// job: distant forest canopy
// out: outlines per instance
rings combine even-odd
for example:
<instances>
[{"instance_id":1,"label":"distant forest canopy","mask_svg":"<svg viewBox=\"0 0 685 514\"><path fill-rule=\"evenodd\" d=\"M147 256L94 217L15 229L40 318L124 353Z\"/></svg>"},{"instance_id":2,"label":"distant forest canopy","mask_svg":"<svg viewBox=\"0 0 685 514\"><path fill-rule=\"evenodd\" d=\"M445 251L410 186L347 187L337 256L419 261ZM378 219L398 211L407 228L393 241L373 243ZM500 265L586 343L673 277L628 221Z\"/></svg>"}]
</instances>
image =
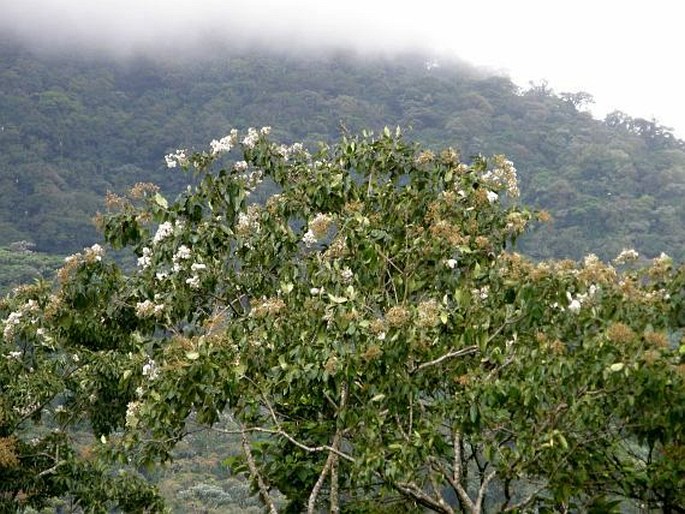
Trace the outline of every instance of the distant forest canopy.
<instances>
[{"instance_id":1,"label":"distant forest canopy","mask_svg":"<svg viewBox=\"0 0 685 514\"><path fill-rule=\"evenodd\" d=\"M13 42L0 40L0 227L0 247L29 240L39 252L68 254L101 239L90 220L102 206L106 191L122 192L140 180L155 182L170 196L177 193L188 178L164 167L163 155L181 147L195 148L236 128L271 125L278 139L310 142L334 140L342 130L380 129L386 125L407 128L411 138L434 147L453 145L463 156L505 154L518 168L523 203L550 211L554 221L526 236L520 243L521 250L536 258L567 257L576 259L591 252L607 259L632 246L647 258L665 252L681 261L685 256L685 144L659 123L615 112L599 122L582 108L593 99L586 93L555 93L545 83L522 90L505 77L486 75L457 63L434 62L424 55L407 55L391 59L359 59L343 54L316 57L263 53L224 55L175 61L141 58L125 61L69 55L38 55Z\"/></svg>"}]
</instances>

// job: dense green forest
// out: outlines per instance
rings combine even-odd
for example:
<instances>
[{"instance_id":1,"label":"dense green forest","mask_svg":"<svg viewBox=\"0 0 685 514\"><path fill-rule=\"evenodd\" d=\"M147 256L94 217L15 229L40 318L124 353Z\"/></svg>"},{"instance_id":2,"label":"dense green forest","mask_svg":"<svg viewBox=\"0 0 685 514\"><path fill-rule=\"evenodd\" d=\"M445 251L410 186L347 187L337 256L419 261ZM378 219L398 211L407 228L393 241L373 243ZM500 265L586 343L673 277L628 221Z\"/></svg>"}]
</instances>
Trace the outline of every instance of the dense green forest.
<instances>
[{"instance_id":1,"label":"dense green forest","mask_svg":"<svg viewBox=\"0 0 685 514\"><path fill-rule=\"evenodd\" d=\"M628 246L651 258L663 251L681 261L685 255L685 144L657 123L616 112L599 122L583 109L592 99L587 93L555 93L544 83L522 90L505 77L489 76L453 61L430 65L424 55L407 55L391 59L362 59L343 54L310 56L261 53L169 59L145 57L125 60L70 54L38 55L6 39L0 48L0 246L27 239L41 252L68 254L99 239L91 221L107 191L121 192L138 181L156 182L172 195L183 187L178 177L168 173L160 156L179 147L192 147L225 134L231 128L270 124L283 140L330 141L345 131L398 125L409 131L409 137L433 147L447 144L459 149L466 160L475 154L506 154L518 167L523 202L550 211L554 222L525 237L521 247L534 258L563 257L579 258L591 251L606 259Z\"/></svg>"}]
</instances>

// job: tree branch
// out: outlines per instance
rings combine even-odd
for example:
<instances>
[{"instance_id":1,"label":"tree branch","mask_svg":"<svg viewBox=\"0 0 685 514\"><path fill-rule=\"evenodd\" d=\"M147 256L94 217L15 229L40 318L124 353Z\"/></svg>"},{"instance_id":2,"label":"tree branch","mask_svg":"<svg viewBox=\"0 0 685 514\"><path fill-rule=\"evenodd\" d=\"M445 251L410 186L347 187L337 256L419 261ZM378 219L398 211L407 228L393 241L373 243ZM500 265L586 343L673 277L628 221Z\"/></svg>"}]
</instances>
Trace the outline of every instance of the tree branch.
<instances>
[{"instance_id":1,"label":"tree branch","mask_svg":"<svg viewBox=\"0 0 685 514\"><path fill-rule=\"evenodd\" d=\"M442 505L420 489L417 485L411 482L397 482L392 485L403 494L410 497L422 505L437 512L444 514L452 514L451 512L446 510Z\"/></svg>"},{"instance_id":2,"label":"tree branch","mask_svg":"<svg viewBox=\"0 0 685 514\"><path fill-rule=\"evenodd\" d=\"M453 351L443 355L431 361L425 362L421 364L411 372L413 373L432 366L437 365L449 359L463 356L479 352L478 346L473 345L468 347Z\"/></svg>"},{"instance_id":3,"label":"tree branch","mask_svg":"<svg viewBox=\"0 0 685 514\"><path fill-rule=\"evenodd\" d=\"M252 477L257 483L259 491L259 495L267 508L269 514L277 514L277 510L269 493L269 489L263 479L258 469L251 450L251 446L246 431L241 428L241 440L243 451L245 455L249 470Z\"/></svg>"},{"instance_id":4,"label":"tree branch","mask_svg":"<svg viewBox=\"0 0 685 514\"><path fill-rule=\"evenodd\" d=\"M462 460L462 445L461 436L458 431L455 431L453 435L454 459L453 476L450 482L461 502L471 513L475 512L475 506L462 484L463 475Z\"/></svg>"}]
</instances>

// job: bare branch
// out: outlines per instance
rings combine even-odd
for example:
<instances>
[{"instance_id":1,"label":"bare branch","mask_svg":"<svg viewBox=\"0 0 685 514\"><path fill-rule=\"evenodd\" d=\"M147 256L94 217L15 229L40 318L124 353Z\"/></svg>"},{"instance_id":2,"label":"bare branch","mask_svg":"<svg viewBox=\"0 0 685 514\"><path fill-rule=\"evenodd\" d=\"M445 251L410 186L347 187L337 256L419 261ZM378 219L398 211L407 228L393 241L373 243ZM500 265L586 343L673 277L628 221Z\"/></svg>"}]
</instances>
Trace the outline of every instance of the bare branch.
<instances>
[{"instance_id":1,"label":"bare branch","mask_svg":"<svg viewBox=\"0 0 685 514\"><path fill-rule=\"evenodd\" d=\"M491 481L495 478L496 474L496 470L493 470L485 477L480 486L474 509L474 513L481 513L483 503L487 489Z\"/></svg>"},{"instance_id":2,"label":"bare branch","mask_svg":"<svg viewBox=\"0 0 685 514\"><path fill-rule=\"evenodd\" d=\"M525 498L519 502L513 505L506 507L508 501L502 505L500 511L505 512L517 511L527 506L539 493L545 489L546 485L542 485Z\"/></svg>"},{"instance_id":3,"label":"bare branch","mask_svg":"<svg viewBox=\"0 0 685 514\"><path fill-rule=\"evenodd\" d=\"M309 446L296 440L293 436L280 429L277 430L259 427L244 427L239 430L230 430L212 427L212 430L220 433L229 434L236 434L254 432L264 433L283 437L302 450L311 453L322 452L326 451L331 452L348 461L353 463L356 462L355 458L347 454L328 445L313 446Z\"/></svg>"},{"instance_id":4,"label":"bare branch","mask_svg":"<svg viewBox=\"0 0 685 514\"><path fill-rule=\"evenodd\" d=\"M479 352L478 346L473 345L468 347L467 347L447 353L431 361L425 362L418 366L413 372L416 372L431 366L437 365L449 359L463 356Z\"/></svg>"},{"instance_id":5,"label":"bare branch","mask_svg":"<svg viewBox=\"0 0 685 514\"><path fill-rule=\"evenodd\" d=\"M462 460L462 444L460 432L455 431L453 435L454 465L452 480L450 482L461 502L471 513L475 512L475 506L462 484L463 475Z\"/></svg>"},{"instance_id":6,"label":"bare branch","mask_svg":"<svg viewBox=\"0 0 685 514\"><path fill-rule=\"evenodd\" d=\"M334 452L329 452L328 457L316 482L311 491L310 496L309 494L307 513L312 514L315 512L316 505L316 501L322 487L325 479L332 467L335 456Z\"/></svg>"},{"instance_id":7,"label":"bare branch","mask_svg":"<svg viewBox=\"0 0 685 514\"><path fill-rule=\"evenodd\" d=\"M410 497L422 505L437 512L444 514L451 514L449 510L448 512L442 505L427 494L413 482L401 483L403 482L397 482L392 485L403 494Z\"/></svg>"},{"instance_id":8,"label":"bare branch","mask_svg":"<svg viewBox=\"0 0 685 514\"><path fill-rule=\"evenodd\" d=\"M257 467L251 450L251 446L246 432L241 429L241 440L242 446L252 478L257 482L260 496L268 510L269 514L277 514L277 510L269 493L269 489L263 479Z\"/></svg>"},{"instance_id":9,"label":"bare branch","mask_svg":"<svg viewBox=\"0 0 685 514\"><path fill-rule=\"evenodd\" d=\"M338 512L338 501L337 497L338 491L338 481L337 468L339 448L342 436L342 432L339 426L334 436L331 447L335 451L330 451L327 459L317 481L311 491L308 501L308 514L313 514L315 511L317 498L323 485L326 476L330 473L331 479L330 498L331 508L331 512ZM341 389L340 409L338 413L345 408L347 399L347 388L344 383Z\"/></svg>"}]
</instances>

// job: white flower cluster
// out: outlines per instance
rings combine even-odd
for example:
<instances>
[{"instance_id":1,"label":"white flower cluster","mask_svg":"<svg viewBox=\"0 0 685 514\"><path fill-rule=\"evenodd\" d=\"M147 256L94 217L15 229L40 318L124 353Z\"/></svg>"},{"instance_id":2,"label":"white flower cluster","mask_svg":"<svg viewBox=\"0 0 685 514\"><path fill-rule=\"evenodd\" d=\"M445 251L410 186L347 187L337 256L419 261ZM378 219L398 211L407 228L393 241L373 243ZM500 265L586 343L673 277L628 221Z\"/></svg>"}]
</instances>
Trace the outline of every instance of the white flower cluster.
<instances>
[{"instance_id":1,"label":"white flower cluster","mask_svg":"<svg viewBox=\"0 0 685 514\"><path fill-rule=\"evenodd\" d=\"M246 149L250 149L254 148L259 139L259 132L255 128L251 127L248 130L248 135L243 138L242 143Z\"/></svg>"},{"instance_id":2,"label":"white flower cluster","mask_svg":"<svg viewBox=\"0 0 685 514\"><path fill-rule=\"evenodd\" d=\"M487 198L490 204L492 204L496 202L498 200L499 196L496 192L488 190L487 193Z\"/></svg>"},{"instance_id":3,"label":"white flower cluster","mask_svg":"<svg viewBox=\"0 0 685 514\"><path fill-rule=\"evenodd\" d=\"M587 268L591 268L601 264L601 262L597 255L593 253L591 253L584 257L584 261L583 262L585 267Z\"/></svg>"},{"instance_id":4,"label":"white flower cluster","mask_svg":"<svg viewBox=\"0 0 685 514\"><path fill-rule=\"evenodd\" d=\"M159 370L154 360L148 358L147 362L143 366L142 371L142 375L152 381L157 378L159 374Z\"/></svg>"},{"instance_id":5,"label":"white flower cluster","mask_svg":"<svg viewBox=\"0 0 685 514\"><path fill-rule=\"evenodd\" d=\"M184 166L188 164L189 160L186 154L186 150L179 149L174 153L167 154L164 158L168 169L169 168L174 168L178 165Z\"/></svg>"},{"instance_id":6,"label":"white flower cluster","mask_svg":"<svg viewBox=\"0 0 685 514\"><path fill-rule=\"evenodd\" d=\"M477 298L482 299L480 300L485 300L488 298L489 294L489 286L487 285L482 286L484 287L479 288L475 288L472 290L472 294Z\"/></svg>"},{"instance_id":7,"label":"white flower cluster","mask_svg":"<svg viewBox=\"0 0 685 514\"><path fill-rule=\"evenodd\" d=\"M197 275L193 275L185 280L185 283L192 289L199 289L200 287L200 277Z\"/></svg>"},{"instance_id":8,"label":"white flower cluster","mask_svg":"<svg viewBox=\"0 0 685 514\"><path fill-rule=\"evenodd\" d=\"M249 164L245 161L239 161L234 164L233 170L241 175L238 176L243 180L248 196L263 180L263 171L258 169L253 170L249 173L244 173L248 170Z\"/></svg>"},{"instance_id":9,"label":"white flower cluster","mask_svg":"<svg viewBox=\"0 0 685 514\"><path fill-rule=\"evenodd\" d=\"M239 236L248 237L258 233L261 231L261 226L259 221L260 217L260 208L254 204L247 207L247 212L240 212L238 215L235 226L235 231Z\"/></svg>"},{"instance_id":10,"label":"white flower cluster","mask_svg":"<svg viewBox=\"0 0 685 514\"><path fill-rule=\"evenodd\" d=\"M136 401L128 402L125 419L125 425L130 428L135 428L138 423L138 412L140 408L140 402Z\"/></svg>"},{"instance_id":11,"label":"white flower cluster","mask_svg":"<svg viewBox=\"0 0 685 514\"><path fill-rule=\"evenodd\" d=\"M144 269L148 268L151 264L152 250L148 247L144 247L142 251L142 256L137 259L137 263L139 268Z\"/></svg>"},{"instance_id":12,"label":"white flower cluster","mask_svg":"<svg viewBox=\"0 0 685 514\"><path fill-rule=\"evenodd\" d=\"M23 353L22 351L11 351L5 357L9 360L21 360Z\"/></svg>"},{"instance_id":13,"label":"white flower cluster","mask_svg":"<svg viewBox=\"0 0 685 514\"><path fill-rule=\"evenodd\" d=\"M159 316L163 312L165 308L164 304L157 304L147 299L142 302L138 302L136 305L136 312L137 316L141 318L145 318L155 316Z\"/></svg>"},{"instance_id":14,"label":"white flower cluster","mask_svg":"<svg viewBox=\"0 0 685 514\"><path fill-rule=\"evenodd\" d=\"M304 146L301 142L296 142L289 146L285 145L281 145L275 148L276 153L286 161L287 161L293 156L301 156L305 158L305 159L309 159L311 156L306 150Z\"/></svg>"},{"instance_id":15,"label":"white flower cluster","mask_svg":"<svg viewBox=\"0 0 685 514\"><path fill-rule=\"evenodd\" d=\"M309 222L308 229L303 236L303 241L306 247L309 248L318 242L318 240L326 236L334 218L330 214L318 213Z\"/></svg>"},{"instance_id":16,"label":"white flower cluster","mask_svg":"<svg viewBox=\"0 0 685 514\"><path fill-rule=\"evenodd\" d=\"M248 168L248 164L246 161L242 160L242 161L235 162L233 166L233 170L239 173L241 173L245 172Z\"/></svg>"},{"instance_id":17,"label":"white flower cluster","mask_svg":"<svg viewBox=\"0 0 685 514\"><path fill-rule=\"evenodd\" d=\"M17 311L15 312L11 312L6 320L3 332L3 336L6 341L8 341L12 339L14 335L16 328L19 324L23 315L22 311Z\"/></svg>"},{"instance_id":18,"label":"white flower cluster","mask_svg":"<svg viewBox=\"0 0 685 514\"><path fill-rule=\"evenodd\" d=\"M457 260L452 258L445 260L445 264L449 269L453 269L455 268L457 264Z\"/></svg>"},{"instance_id":19,"label":"white flower cluster","mask_svg":"<svg viewBox=\"0 0 685 514\"><path fill-rule=\"evenodd\" d=\"M177 273L182 269L181 261L189 260L191 257L191 250L185 245L180 245L172 257L173 265L173 271Z\"/></svg>"},{"instance_id":20,"label":"white flower cluster","mask_svg":"<svg viewBox=\"0 0 685 514\"><path fill-rule=\"evenodd\" d=\"M655 265L669 265L672 263L672 259L670 256L663 252L661 252L660 256L652 260Z\"/></svg>"},{"instance_id":21,"label":"white flower cluster","mask_svg":"<svg viewBox=\"0 0 685 514\"><path fill-rule=\"evenodd\" d=\"M153 238L153 243L156 244L160 242L164 239L172 235L174 231L174 226L171 222L167 221L162 223L158 226L157 230Z\"/></svg>"},{"instance_id":22,"label":"white flower cluster","mask_svg":"<svg viewBox=\"0 0 685 514\"><path fill-rule=\"evenodd\" d=\"M95 244L88 248L84 248L84 252L83 254L79 252L66 257L65 257L64 261L66 265L75 264L84 261L89 263L100 262L105 253L103 247L98 244Z\"/></svg>"},{"instance_id":23,"label":"white flower cluster","mask_svg":"<svg viewBox=\"0 0 685 514\"><path fill-rule=\"evenodd\" d=\"M350 268L349 267L345 267L341 272L341 278L343 283L348 283L352 281L354 274Z\"/></svg>"},{"instance_id":24,"label":"white flower cluster","mask_svg":"<svg viewBox=\"0 0 685 514\"><path fill-rule=\"evenodd\" d=\"M104 254L104 249L98 244L94 244L89 248L85 249L85 260L89 262L92 261L100 262Z\"/></svg>"},{"instance_id":25,"label":"white flower cluster","mask_svg":"<svg viewBox=\"0 0 685 514\"><path fill-rule=\"evenodd\" d=\"M639 253L633 249L623 249L618 256L614 259L614 263L619 264L624 264L628 262L635 261L639 258Z\"/></svg>"},{"instance_id":26,"label":"white flower cluster","mask_svg":"<svg viewBox=\"0 0 685 514\"><path fill-rule=\"evenodd\" d=\"M236 129L232 129L228 135L218 140L215 139L210 142L211 155L214 156L224 153L230 152L237 142L238 132Z\"/></svg>"},{"instance_id":27,"label":"white flower cluster","mask_svg":"<svg viewBox=\"0 0 685 514\"><path fill-rule=\"evenodd\" d=\"M317 243L317 239L314 233L311 229L310 229L305 232L305 233L302 240L306 247L309 248L315 244Z\"/></svg>"},{"instance_id":28,"label":"white flower cluster","mask_svg":"<svg viewBox=\"0 0 685 514\"><path fill-rule=\"evenodd\" d=\"M599 290L599 287L594 284L592 284L588 289L587 293L573 295L567 291L566 296L569 303L567 308L571 313L575 314L579 313L584 303L595 296Z\"/></svg>"},{"instance_id":29,"label":"white flower cluster","mask_svg":"<svg viewBox=\"0 0 685 514\"><path fill-rule=\"evenodd\" d=\"M492 184L497 187L502 187L506 189L510 197L517 198L519 194L517 171L512 162L508 160L501 155L494 156L495 168L486 172L482 175L482 179L487 183Z\"/></svg>"},{"instance_id":30,"label":"white flower cluster","mask_svg":"<svg viewBox=\"0 0 685 514\"><path fill-rule=\"evenodd\" d=\"M18 310L10 313L4 323L3 336L6 341L10 341L14 336L18 326L24 318L24 314L34 313L38 311L38 303L34 300L30 299ZM30 324L37 324L37 319L29 319Z\"/></svg>"}]
</instances>

